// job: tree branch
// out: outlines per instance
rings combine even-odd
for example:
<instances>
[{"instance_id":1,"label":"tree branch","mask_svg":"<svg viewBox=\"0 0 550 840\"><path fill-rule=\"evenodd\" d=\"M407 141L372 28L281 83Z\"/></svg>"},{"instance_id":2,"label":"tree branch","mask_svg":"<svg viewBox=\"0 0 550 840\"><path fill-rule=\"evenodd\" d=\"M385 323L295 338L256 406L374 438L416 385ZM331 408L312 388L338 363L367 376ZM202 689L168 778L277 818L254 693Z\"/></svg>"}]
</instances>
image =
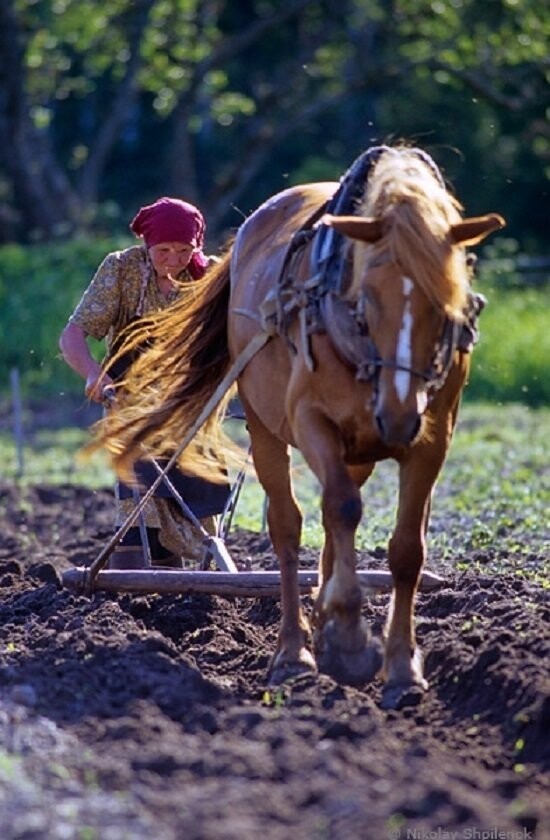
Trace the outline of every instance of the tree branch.
<instances>
[{"instance_id":1,"label":"tree branch","mask_svg":"<svg viewBox=\"0 0 550 840\"><path fill-rule=\"evenodd\" d=\"M106 159L117 139L121 128L126 121L138 93L136 81L138 72L142 62L140 54L140 48L144 30L147 25L149 13L157 0L135 0L133 7L134 14L129 27L128 47L130 55L124 76L111 102L108 115L102 122L89 157L81 169L79 180L79 191L86 204L93 204L97 201L98 185Z\"/></svg>"},{"instance_id":2,"label":"tree branch","mask_svg":"<svg viewBox=\"0 0 550 840\"><path fill-rule=\"evenodd\" d=\"M521 97L517 96L507 96L497 90L494 86L489 83L489 77L470 71L453 67L443 62L440 59L434 58L429 61L429 68L434 71L443 70L453 77L457 79L463 84L486 101L494 105L512 112L520 112L523 108L525 104L525 100Z\"/></svg>"},{"instance_id":3,"label":"tree branch","mask_svg":"<svg viewBox=\"0 0 550 840\"><path fill-rule=\"evenodd\" d=\"M269 32L286 22L308 7L315 4L315 0L292 0L274 13L253 22L236 35L223 39L217 46L213 46L207 57L195 64L188 64L191 71L191 81L179 99L173 112L174 128L172 143L171 166L172 180L176 190L181 192L184 184L186 194L193 200L197 200L198 189L195 162L192 158L193 154L193 147L188 129L188 123L196 104L196 99L205 75L213 69L222 66L237 55L241 53ZM206 12L202 24L207 25ZM199 28L202 19L198 18Z\"/></svg>"},{"instance_id":4,"label":"tree branch","mask_svg":"<svg viewBox=\"0 0 550 840\"><path fill-rule=\"evenodd\" d=\"M284 7L279 7L278 11L259 19L244 29L240 33L229 38L224 38L217 47L213 48L211 54L196 65L194 73L197 78L201 79L212 69L220 66L241 53L269 32L285 23L309 6L316 6L315 0L291 0Z\"/></svg>"},{"instance_id":5,"label":"tree branch","mask_svg":"<svg viewBox=\"0 0 550 840\"><path fill-rule=\"evenodd\" d=\"M228 207L234 205L239 197L253 181L261 170L268 162L274 148L281 145L285 140L318 117L336 107L351 90L358 90L366 86L365 80L355 80L352 85L335 93L314 99L308 106L289 110L286 119L277 121L271 120L267 123L263 121L257 127L255 137L250 137L246 144L246 148L240 158L233 162L231 169L226 175L222 189L217 190L218 197L212 204L209 213L209 224L216 229L227 214ZM295 114L289 118L288 114Z\"/></svg>"},{"instance_id":6,"label":"tree branch","mask_svg":"<svg viewBox=\"0 0 550 840\"><path fill-rule=\"evenodd\" d=\"M29 104L25 89L25 71L20 27L12 0L0 0L0 144L1 152L13 190L15 203L22 215L24 228L40 230L49 235L54 234L59 224L79 216L80 203L63 171L56 160L47 133L36 128L29 117Z\"/></svg>"}]
</instances>

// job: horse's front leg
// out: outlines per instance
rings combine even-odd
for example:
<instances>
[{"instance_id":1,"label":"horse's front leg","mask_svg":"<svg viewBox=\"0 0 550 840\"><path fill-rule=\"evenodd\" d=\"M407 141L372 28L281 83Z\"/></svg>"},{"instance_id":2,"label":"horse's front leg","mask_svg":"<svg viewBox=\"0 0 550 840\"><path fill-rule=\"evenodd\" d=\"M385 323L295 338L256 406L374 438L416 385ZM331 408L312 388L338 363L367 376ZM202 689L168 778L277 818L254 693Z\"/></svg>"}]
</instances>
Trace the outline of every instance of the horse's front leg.
<instances>
[{"instance_id":1,"label":"horse's front leg","mask_svg":"<svg viewBox=\"0 0 550 840\"><path fill-rule=\"evenodd\" d=\"M279 563L281 584L281 622L276 649L269 666L269 681L273 684L278 684L298 673L316 671L317 667L314 659L307 646L311 636L308 622L301 607L298 577L299 551L302 521L302 516L294 498L290 478L290 460L288 446L271 434L243 400L246 412L255 469L268 500L267 523L272 544Z\"/></svg>"},{"instance_id":2,"label":"horse's front leg","mask_svg":"<svg viewBox=\"0 0 550 840\"><path fill-rule=\"evenodd\" d=\"M393 577L394 589L385 631L386 636L384 670L386 680L384 690L383 705L386 709L398 707L412 688L423 691L428 687L423 675L421 652L416 644L414 620L414 602L420 575L426 556L426 536L432 491L442 460L438 458L435 463L414 456L400 467L399 500L396 525L389 544L389 565Z\"/></svg>"},{"instance_id":3,"label":"horse's front leg","mask_svg":"<svg viewBox=\"0 0 550 840\"><path fill-rule=\"evenodd\" d=\"M336 427L322 416L309 412L307 417L302 416L302 423L296 423L298 445L308 463L319 479L323 488L322 505L322 517L325 534L325 544L321 557L320 575L321 585L314 611L315 634L314 639L315 652L319 668L340 682L355 685L362 685L372 680L382 664L380 647L371 640L369 630L361 615L362 593L356 572L355 533L361 517L362 507L359 486L352 478L343 460L342 444ZM364 472L365 478L372 467Z\"/></svg>"},{"instance_id":4,"label":"horse's front leg","mask_svg":"<svg viewBox=\"0 0 550 840\"><path fill-rule=\"evenodd\" d=\"M319 575L322 586L322 581L328 581L332 575L334 566L334 547L332 541L330 532L325 531L325 541L321 553L319 563ZM362 465L348 466L348 473L357 488L361 488L373 471L375 464L368 462Z\"/></svg>"}]
</instances>

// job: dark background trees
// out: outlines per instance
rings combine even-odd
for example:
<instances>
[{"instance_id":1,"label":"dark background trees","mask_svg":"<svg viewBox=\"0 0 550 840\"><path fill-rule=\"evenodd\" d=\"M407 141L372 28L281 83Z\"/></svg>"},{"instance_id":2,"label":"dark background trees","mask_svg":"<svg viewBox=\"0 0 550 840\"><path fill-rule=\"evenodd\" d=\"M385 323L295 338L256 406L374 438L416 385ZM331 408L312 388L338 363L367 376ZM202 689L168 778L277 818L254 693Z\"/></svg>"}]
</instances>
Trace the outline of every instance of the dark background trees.
<instances>
[{"instance_id":1,"label":"dark background trees","mask_svg":"<svg viewBox=\"0 0 550 840\"><path fill-rule=\"evenodd\" d=\"M470 213L498 210L509 219L508 235L520 240L525 250L540 250L545 239L549 207L547 177L550 155L548 72L548 17L543 0L341 0L118 0L0 0L0 241L61 238L79 230L108 231L124 227L136 207L160 194L177 194L199 203L206 213L213 242L273 192L300 180L337 178L361 150L375 143L405 138L426 147L443 168Z\"/></svg>"},{"instance_id":2,"label":"dark background trees","mask_svg":"<svg viewBox=\"0 0 550 840\"><path fill-rule=\"evenodd\" d=\"M503 400L526 400L538 406L548 399L548 333L544 317L544 289L521 289L523 266L544 263L538 277L548 277L547 233L550 210L547 175L550 162L548 55L550 17L542 0L307 0L0 0L0 420L3 395L10 390L10 371L19 370L24 392L34 399L55 394L56 407L69 395L81 395L82 383L59 358L57 343L63 324L106 252L131 242L128 224L138 206L166 193L197 201L208 218L208 248L215 250L263 200L292 183L339 178L359 153L373 144L405 139L430 151L471 215L495 210L507 217L508 228L483 249L478 283L489 298L470 394Z\"/></svg>"}]
</instances>

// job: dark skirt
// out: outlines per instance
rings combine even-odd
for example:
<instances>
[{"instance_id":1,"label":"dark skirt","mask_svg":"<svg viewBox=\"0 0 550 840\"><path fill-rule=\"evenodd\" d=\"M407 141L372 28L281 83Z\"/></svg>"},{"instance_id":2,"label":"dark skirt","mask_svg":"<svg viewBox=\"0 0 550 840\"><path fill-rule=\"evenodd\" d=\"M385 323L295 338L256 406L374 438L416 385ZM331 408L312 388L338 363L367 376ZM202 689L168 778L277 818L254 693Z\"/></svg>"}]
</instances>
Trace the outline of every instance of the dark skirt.
<instances>
[{"instance_id":1,"label":"dark skirt","mask_svg":"<svg viewBox=\"0 0 550 840\"><path fill-rule=\"evenodd\" d=\"M214 483L205 479L183 473L178 467L174 466L167 473L168 479L188 506L199 519L222 513L230 495L230 483ZM150 462L144 461L139 461L134 464L134 470L141 492L145 492L154 482L158 476L158 472ZM165 483L161 482L153 495L162 498L173 498L171 490ZM122 482L118 482L119 499L133 498L132 488ZM157 464L163 469L168 461L162 459L157 459Z\"/></svg>"}]
</instances>

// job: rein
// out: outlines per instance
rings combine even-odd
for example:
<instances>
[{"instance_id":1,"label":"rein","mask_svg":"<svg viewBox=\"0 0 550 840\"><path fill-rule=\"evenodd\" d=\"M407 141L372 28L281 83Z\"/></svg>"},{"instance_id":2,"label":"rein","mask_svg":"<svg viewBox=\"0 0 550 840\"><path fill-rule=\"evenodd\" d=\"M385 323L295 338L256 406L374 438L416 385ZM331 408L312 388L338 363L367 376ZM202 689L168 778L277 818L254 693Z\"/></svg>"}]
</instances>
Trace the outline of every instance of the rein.
<instances>
[{"instance_id":1,"label":"rein","mask_svg":"<svg viewBox=\"0 0 550 840\"><path fill-rule=\"evenodd\" d=\"M464 341L465 325L446 318L441 336L436 346L434 356L428 369L421 371L393 360L381 358L369 333L368 325L363 314L363 302L361 297L355 304L351 304L332 292L325 295L321 301L321 308L326 331L342 360L356 369L356 380L370 383L375 382L380 370L384 368L406 372L428 383L431 395L442 388L453 363L455 351L459 349L468 352L472 345Z\"/></svg>"}]
</instances>

